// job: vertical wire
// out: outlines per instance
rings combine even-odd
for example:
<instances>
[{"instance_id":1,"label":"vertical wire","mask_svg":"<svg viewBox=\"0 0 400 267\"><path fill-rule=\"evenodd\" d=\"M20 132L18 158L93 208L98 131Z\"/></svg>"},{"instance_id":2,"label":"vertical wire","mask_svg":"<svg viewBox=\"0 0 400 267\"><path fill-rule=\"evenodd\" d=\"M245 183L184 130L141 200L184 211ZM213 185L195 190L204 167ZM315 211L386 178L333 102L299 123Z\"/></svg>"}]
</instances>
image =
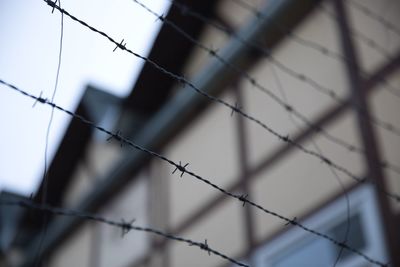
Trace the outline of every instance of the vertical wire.
<instances>
[{"instance_id":1,"label":"vertical wire","mask_svg":"<svg viewBox=\"0 0 400 267\"><path fill-rule=\"evenodd\" d=\"M54 116L54 107L51 107L51 111L49 120L46 132L45 140L44 159L43 182L43 191L41 199L41 202L43 205L46 204L47 199L48 181L48 154L49 138L52 124ZM61 12L60 31L59 48L57 68L55 82L54 87L51 98L51 102L55 102L54 101L57 91L62 60L63 41L64 33L64 14ZM40 234L41 235L37 251L35 262L35 266L39 266L41 260L41 256L43 243L47 233L48 216L45 212L42 217L43 221L43 225ZM54 0L59 2L59 5L61 9L61 0Z\"/></svg>"}]
</instances>

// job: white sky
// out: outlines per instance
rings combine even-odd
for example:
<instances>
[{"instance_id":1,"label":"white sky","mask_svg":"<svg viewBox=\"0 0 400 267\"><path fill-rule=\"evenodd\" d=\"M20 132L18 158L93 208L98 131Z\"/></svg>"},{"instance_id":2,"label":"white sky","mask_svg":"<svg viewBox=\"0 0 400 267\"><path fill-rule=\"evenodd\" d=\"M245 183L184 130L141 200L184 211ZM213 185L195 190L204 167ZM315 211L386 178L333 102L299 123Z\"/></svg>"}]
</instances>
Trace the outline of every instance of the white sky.
<instances>
[{"instance_id":1,"label":"white sky","mask_svg":"<svg viewBox=\"0 0 400 267\"><path fill-rule=\"evenodd\" d=\"M49 6L41 0L0 0L0 78L38 96L42 90L44 98L51 98L55 80L58 56L60 29L60 13L55 10L53 15ZM142 66L143 62L120 50L113 51L115 46L104 38L64 16L64 38L61 70L55 103L70 110L75 110L87 84L92 84L120 96L128 94ZM35 191L42 177L44 165L44 152L46 131L51 109L39 103L32 109L33 101L1 85L0 86L0 190L7 190L28 195ZM62 5L67 11L98 29L102 30L118 41L124 39L130 49L142 55L147 55L161 24L154 17L132 1L128 0L62 0ZM53 121L49 142L49 165L71 117L56 111ZM142 2L158 13L166 13L168 5L166 0L142 0Z\"/></svg>"}]
</instances>

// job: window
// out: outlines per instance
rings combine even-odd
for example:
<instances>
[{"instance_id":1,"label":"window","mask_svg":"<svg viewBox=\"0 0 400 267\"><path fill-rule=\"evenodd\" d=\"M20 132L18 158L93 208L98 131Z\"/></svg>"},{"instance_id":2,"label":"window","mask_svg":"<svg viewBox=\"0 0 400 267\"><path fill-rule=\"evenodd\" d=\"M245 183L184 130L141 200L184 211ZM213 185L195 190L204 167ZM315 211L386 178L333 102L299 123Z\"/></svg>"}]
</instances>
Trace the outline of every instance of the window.
<instances>
[{"instance_id":1,"label":"window","mask_svg":"<svg viewBox=\"0 0 400 267\"><path fill-rule=\"evenodd\" d=\"M297 227L293 227L288 231L269 242L257 250L253 256L256 267L278 267L301 266L333 266L339 252L340 248L325 239L316 237ZM385 262L387 261L380 217L373 189L370 185L364 185L358 187L348 194L350 201L350 229L347 244L356 249L375 259ZM344 196L335 201L301 223L310 228L326 234L339 241L343 241L347 227L347 211L346 200ZM371 266L363 258L345 249L344 248L340 260L336 266L341 267L362 267Z\"/></svg>"}]
</instances>

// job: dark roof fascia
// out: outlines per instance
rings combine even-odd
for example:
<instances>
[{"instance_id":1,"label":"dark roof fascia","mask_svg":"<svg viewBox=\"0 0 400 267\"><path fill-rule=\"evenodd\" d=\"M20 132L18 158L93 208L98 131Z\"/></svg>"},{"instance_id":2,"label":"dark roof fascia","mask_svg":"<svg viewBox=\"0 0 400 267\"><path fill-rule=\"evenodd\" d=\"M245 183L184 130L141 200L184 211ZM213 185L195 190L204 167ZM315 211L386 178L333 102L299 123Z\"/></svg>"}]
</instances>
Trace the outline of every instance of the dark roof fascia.
<instances>
[{"instance_id":1,"label":"dark roof fascia","mask_svg":"<svg viewBox=\"0 0 400 267\"><path fill-rule=\"evenodd\" d=\"M6 254L17 233L17 228L18 222L23 214L24 210L20 206L10 205L0 205L0 258ZM0 191L0 202L4 203L11 202L22 201L27 200L27 198L18 194L7 191Z\"/></svg>"}]
</instances>

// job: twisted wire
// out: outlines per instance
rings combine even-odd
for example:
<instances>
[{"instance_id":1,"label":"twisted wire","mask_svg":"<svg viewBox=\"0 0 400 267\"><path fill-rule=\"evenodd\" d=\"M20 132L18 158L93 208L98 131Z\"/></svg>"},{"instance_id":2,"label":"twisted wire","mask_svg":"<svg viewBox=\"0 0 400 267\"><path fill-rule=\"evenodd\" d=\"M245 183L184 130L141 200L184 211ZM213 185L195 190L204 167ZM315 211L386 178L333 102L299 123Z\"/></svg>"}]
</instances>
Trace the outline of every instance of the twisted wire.
<instances>
[{"instance_id":1,"label":"twisted wire","mask_svg":"<svg viewBox=\"0 0 400 267\"><path fill-rule=\"evenodd\" d=\"M240 195L230 192L207 179L187 169L188 163L184 165L181 162L177 163L162 155L145 148L122 136L120 132L118 131L114 133L102 127L97 125L91 121L80 115L63 108L52 102L44 98L33 95L15 86L0 79L0 83L15 91L40 103L47 105L67 114L85 124L109 135L122 144L126 144L138 150L160 159L168 163L175 168L174 173L177 171L181 172L181 178L185 173L199 180L230 197L238 200L244 204L248 204L266 213L282 220L289 224L296 226L312 234L325 239L335 245L350 251L362 257L366 260L374 264L381 266L386 266L386 264L372 258L360 251L342 242L340 242L325 234L307 227L299 222L295 219L291 219L275 212L267 209L256 203L248 199L248 195ZM360 180L363 182L368 181L365 179ZM395 196L399 199L399 196Z\"/></svg>"},{"instance_id":2,"label":"twisted wire","mask_svg":"<svg viewBox=\"0 0 400 267\"><path fill-rule=\"evenodd\" d=\"M122 50L127 52L143 60L161 72L173 78L192 89L199 94L211 100L228 108L232 111L257 124L262 128L280 140L290 145L308 155L317 158L323 163L329 165L357 182L368 182L373 184L377 184L372 180L363 178L354 174L349 170L342 166L337 164L328 158L312 150L306 148L300 144L295 142L287 134L286 136L279 133L266 124L251 115L247 114L236 105L233 105L217 97L211 95L197 87L191 82L184 77L171 72L159 65L154 61L148 58L138 54L127 48L123 41L119 43L104 32L97 29L89 25L85 22L75 17L60 7L50 0L42 0L53 8L65 14L73 20L95 32L103 36ZM378 187L378 190L385 194L388 197L392 198L397 201L400 201L400 195L394 193L388 192L383 188ZM251 79L252 82L256 83L255 79Z\"/></svg>"},{"instance_id":3,"label":"twisted wire","mask_svg":"<svg viewBox=\"0 0 400 267\"><path fill-rule=\"evenodd\" d=\"M150 233L172 240L186 243L190 246L196 246L210 254L211 253L218 256L239 266L249 267L249 265L240 262L212 248L208 245L207 240L203 243L164 232L160 230L150 227L138 226L134 224L134 220L130 222L126 222L125 220L117 221L113 220L93 214L84 212L77 210L68 209L56 207L44 204L39 204L29 201L24 201L1 201L0 205L5 205L18 206L24 208L37 210L43 212L47 212L56 215L66 216L73 217L77 217L81 219L93 221L116 227L120 228L122 231L122 235L126 234L131 230Z\"/></svg>"}]
</instances>

